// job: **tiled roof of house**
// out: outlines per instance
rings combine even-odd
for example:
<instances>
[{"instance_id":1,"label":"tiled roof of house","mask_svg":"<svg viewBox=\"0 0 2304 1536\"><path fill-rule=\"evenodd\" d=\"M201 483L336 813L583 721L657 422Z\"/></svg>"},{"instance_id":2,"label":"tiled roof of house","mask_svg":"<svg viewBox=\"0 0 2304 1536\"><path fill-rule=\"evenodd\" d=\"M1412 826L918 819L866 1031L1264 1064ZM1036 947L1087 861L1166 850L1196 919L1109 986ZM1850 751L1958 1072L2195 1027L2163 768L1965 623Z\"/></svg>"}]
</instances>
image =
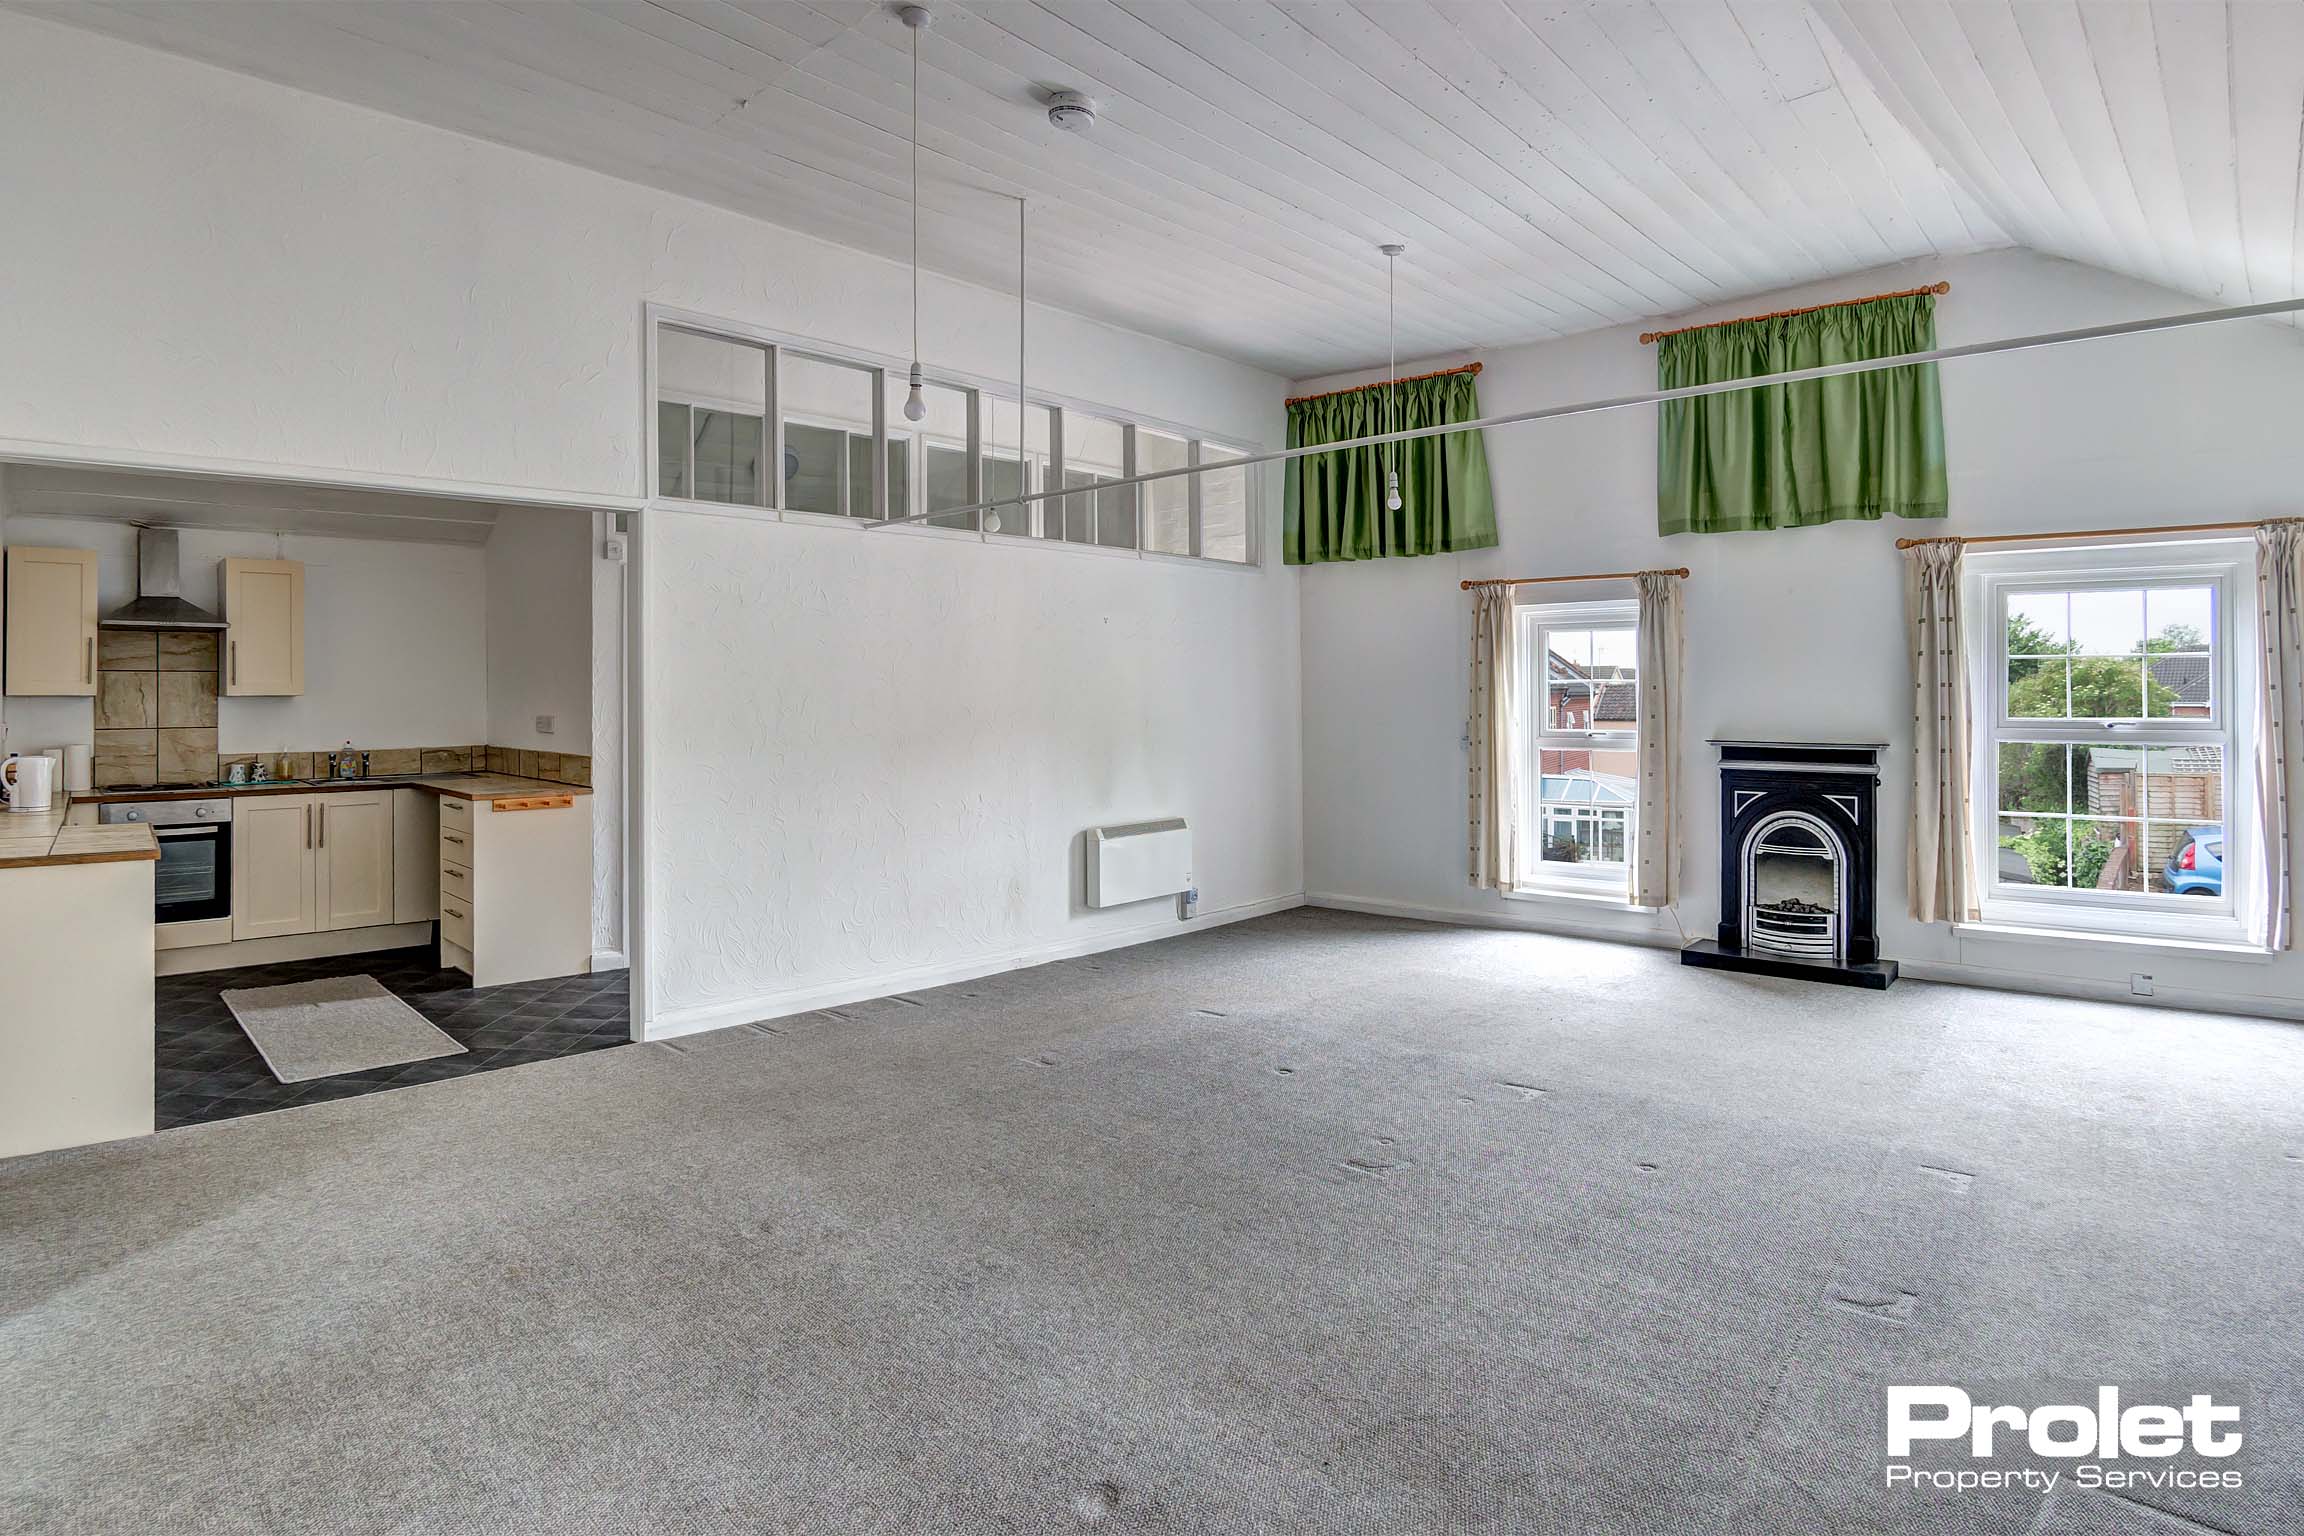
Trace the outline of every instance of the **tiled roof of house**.
<instances>
[{"instance_id":1,"label":"tiled roof of house","mask_svg":"<svg viewBox=\"0 0 2304 1536\"><path fill-rule=\"evenodd\" d=\"M1629 681L1602 684L1597 690L1592 719L1595 725L1620 724L1629 726L1637 723L1637 687Z\"/></svg>"},{"instance_id":2,"label":"tiled roof of house","mask_svg":"<svg viewBox=\"0 0 2304 1536\"><path fill-rule=\"evenodd\" d=\"M2177 654L2150 657L2149 666L2154 681L2175 691L2177 703L2205 705L2212 700L2212 657L2207 655Z\"/></svg>"}]
</instances>

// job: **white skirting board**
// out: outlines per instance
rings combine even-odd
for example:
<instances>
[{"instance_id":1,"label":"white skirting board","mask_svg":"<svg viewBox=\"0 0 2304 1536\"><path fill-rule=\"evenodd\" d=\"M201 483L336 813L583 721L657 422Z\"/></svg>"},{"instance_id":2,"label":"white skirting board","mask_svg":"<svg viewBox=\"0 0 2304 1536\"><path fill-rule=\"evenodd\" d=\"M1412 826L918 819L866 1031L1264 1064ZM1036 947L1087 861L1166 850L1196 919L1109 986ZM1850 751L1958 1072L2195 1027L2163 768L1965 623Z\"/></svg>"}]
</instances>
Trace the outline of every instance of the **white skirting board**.
<instances>
[{"instance_id":1,"label":"white skirting board","mask_svg":"<svg viewBox=\"0 0 2304 1536\"><path fill-rule=\"evenodd\" d=\"M1681 949L1687 940L1674 928L1644 930L1631 926L1615 926L1564 919L1533 911L1526 915L1511 911L1492 913L1468 912L1379 901L1335 893L1308 893L1305 905L1444 924L1543 933L1655 948ZM1627 920L1645 917L1646 913L1627 913Z\"/></svg>"},{"instance_id":2,"label":"white skirting board","mask_svg":"<svg viewBox=\"0 0 2304 1536\"><path fill-rule=\"evenodd\" d=\"M1090 937L1046 945L1029 950L843 980L740 1000L669 1011L648 1022L645 1039L655 1041L944 985L1064 959L1175 937L1302 906L1306 900L1300 893L1202 913L1187 922L1170 917L1153 923L1101 931Z\"/></svg>"},{"instance_id":3,"label":"white skirting board","mask_svg":"<svg viewBox=\"0 0 2304 1536\"><path fill-rule=\"evenodd\" d=\"M1903 979L2091 1001L2304 1022L2304 1003L2274 997L2170 986L2162 980L2153 996L2133 996L2124 984L1959 963L1898 959ZM1447 924L1534 932L1653 948L1680 949L1685 940L1675 931L1647 932L1514 914L1464 913L1315 892L1304 899L1306 905Z\"/></svg>"}]
</instances>

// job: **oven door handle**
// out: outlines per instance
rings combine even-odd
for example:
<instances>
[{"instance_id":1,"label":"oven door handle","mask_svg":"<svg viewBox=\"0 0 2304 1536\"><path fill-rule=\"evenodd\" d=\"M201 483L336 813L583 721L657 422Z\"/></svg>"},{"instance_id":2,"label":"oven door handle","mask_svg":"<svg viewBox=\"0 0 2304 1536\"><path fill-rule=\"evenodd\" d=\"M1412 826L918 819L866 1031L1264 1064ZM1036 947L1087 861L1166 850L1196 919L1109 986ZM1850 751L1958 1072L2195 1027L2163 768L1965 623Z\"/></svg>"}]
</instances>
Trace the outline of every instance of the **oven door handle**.
<instances>
[{"instance_id":1,"label":"oven door handle","mask_svg":"<svg viewBox=\"0 0 2304 1536\"><path fill-rule=\"evenodd\" d=\"M178 839L190 837L206 837L215 835L224 830L221 825L215 826L172 828L153 828L155 837L161 839Z\"/></svg>"}]
</instances>

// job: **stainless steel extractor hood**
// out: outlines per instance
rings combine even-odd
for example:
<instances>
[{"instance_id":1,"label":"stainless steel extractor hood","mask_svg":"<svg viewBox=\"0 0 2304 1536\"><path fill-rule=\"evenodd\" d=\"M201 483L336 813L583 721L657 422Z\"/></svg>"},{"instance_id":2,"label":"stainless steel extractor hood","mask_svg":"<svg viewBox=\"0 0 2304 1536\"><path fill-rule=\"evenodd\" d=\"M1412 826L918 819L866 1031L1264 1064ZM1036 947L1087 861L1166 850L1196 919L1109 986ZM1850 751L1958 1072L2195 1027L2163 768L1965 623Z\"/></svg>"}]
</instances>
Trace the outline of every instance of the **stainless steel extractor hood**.
<instances>
[{"instance_id":1,"label":"stainless steel extractor hood","mask_svg":"<svg viewBox=\"0 0 2304 1536\"><path fill-rule=\"evenodd\" d=\"M143 528L138 532L138 594L135 600L100 620L100 628L140 630L224 630L226 621L183 598L177 529Z\"/></svg>"}]
</instances>

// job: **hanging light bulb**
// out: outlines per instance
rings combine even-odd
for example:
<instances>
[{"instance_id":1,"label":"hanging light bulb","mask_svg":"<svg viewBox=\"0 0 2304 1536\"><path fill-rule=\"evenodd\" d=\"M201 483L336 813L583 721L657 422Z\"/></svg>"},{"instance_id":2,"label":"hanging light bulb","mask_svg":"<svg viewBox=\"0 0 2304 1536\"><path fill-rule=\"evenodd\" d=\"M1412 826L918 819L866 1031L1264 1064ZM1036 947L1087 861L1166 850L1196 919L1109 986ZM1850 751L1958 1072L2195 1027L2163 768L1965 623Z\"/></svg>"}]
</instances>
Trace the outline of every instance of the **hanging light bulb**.
<instances>
[{"instance_id":1,"label":"hanging light bulb","mask_svg":"<svg viewBox=\"0 0 2304 1536\"><path fill-rule=\"evenodd\" d=\"M910 147L912 187L912 301L913 359L909 374L909 391L901 412L908 421L918 422L924 418L927 409L924 397L924 372L920 359L919 332L920 247L919 192L919 42L921 32L931 25L932 18L926 8L918 5L906 5L900 12L901 18L912 34L912 126Z\"/></svg>"},{"instance_id":2,"label":"hanging light bulb","mask_svg":"<svg viewBox=\"0 0 2304 1536\"><path fill-rule=\"evenodd\" d=\"M1397 257L1405 251L1405 244L1388 243L1379 247L1387 258L1387 321L1388 343L1387 402L1388 431L1397 431L1397 358L1395 312L1395 266ZM1386 444L1386 509L1396 512L1404 506L1395 461L1397 444Z\"/></svg>"}]
</instances>

